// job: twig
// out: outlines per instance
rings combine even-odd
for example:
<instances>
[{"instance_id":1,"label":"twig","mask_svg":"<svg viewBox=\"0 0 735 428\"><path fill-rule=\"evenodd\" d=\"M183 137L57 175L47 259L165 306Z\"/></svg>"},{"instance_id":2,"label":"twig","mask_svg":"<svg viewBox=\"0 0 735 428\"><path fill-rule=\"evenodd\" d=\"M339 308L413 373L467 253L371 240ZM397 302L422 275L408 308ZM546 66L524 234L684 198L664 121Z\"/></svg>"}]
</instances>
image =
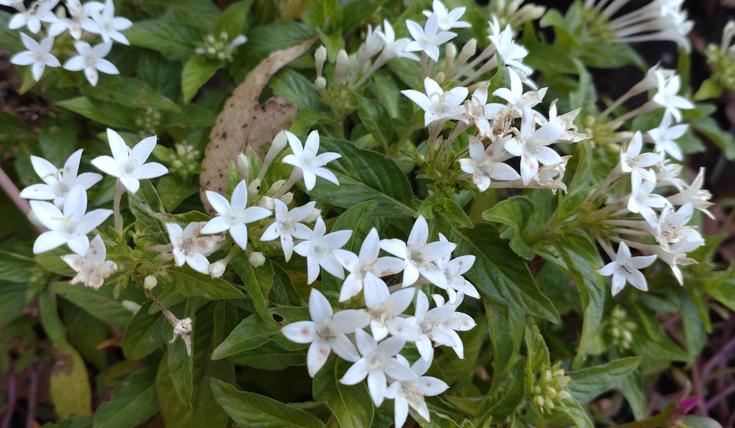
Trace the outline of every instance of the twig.
<instances>
[{"instance_id":1,"label":"twig","mask_svg":"<svg viewBox=\"0 0 735 428\"><path fill-rule=\"evenodd\" d=\"M718 364L720 360L725 359L731 356L730 354L735 348L735 338L732 338L704 365L703 370L704 373L707 373L713 370Z\"/></svg>"},{"instance_id":2,"label":"twig","mask_svg":"<svg viewBox=\"0 0 735 428\"><path fill-rule=\"evenodd\" d=\"M17 208L28 218L31 212L31 208L29 202L23 198L20 197L20 191L13 181L10 178L0 166L0 186L2 189L8 196ZM43 232L43 229L35 223L31 222L36 229Z\"/></svg>"},{"instance_id":3,"label":"twig","mask_svg":"<svg viewBox=\"0 0 735 428\"><path fill-rule=\"evenodd\" d=\"M40 374L40 368L38 364L34 363L30 367L30 384L27 411L26 424L26 428L33 428L35 424L35 412L38 396L38 389Z\"/></svg>"},{"instance_id":4,"label":"twig","mask_svg":"<svg viewBox=\"0 0 735 428\"><path fill-rule=\"evenodd\" d=\"M12 421L13 416L17 402L16 387L16 383L17 381L15 373L11 372L8 374L6 391L7 395L7 405L2 421L2 425L0 425L1 428L10 428Z\"/></svg>"}]
</instances>

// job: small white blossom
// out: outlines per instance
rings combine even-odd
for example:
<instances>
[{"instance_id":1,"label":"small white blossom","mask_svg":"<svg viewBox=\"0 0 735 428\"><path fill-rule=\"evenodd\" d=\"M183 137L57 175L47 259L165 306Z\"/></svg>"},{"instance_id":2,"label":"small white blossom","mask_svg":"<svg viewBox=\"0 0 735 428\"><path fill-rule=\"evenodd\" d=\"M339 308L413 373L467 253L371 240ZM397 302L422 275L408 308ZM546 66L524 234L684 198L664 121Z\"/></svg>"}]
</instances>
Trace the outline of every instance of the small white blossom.
<instances>
[{"instance_id":1,"label":"small white blossom","mask_svg":"<svg viewBox=\"0 0 735 428\"><path fill-rule=\"evenodd\" d=\"M49 22L54 21L55 17L52 11L55 6L59 3L59 0L44 0L35 2L30 8L26 8L21 0L7 5L14 7L18 12L13 15L8 23L8 28L12 30L20 29L26 26L33 34L37 34L41 29L42 22Z\"/></svg>"},{"instance_id":2,"label":"small white blossom","mask_svg":"<svg viewBox=\"0 0 735 428\"><path fill-rule=\"evenodd\" d=\"M102 179L101 175L94 173L86 173L78 174L83 149L79 149L67 158L63 168L58 168L45 159L37 156L31 156L31 163L34 170L45 184L34 184L27 187L21 191L20 196L27 199L40 200L52 200L55 205L60 208L63 206L64 200L69 191L74 187L78 185L87 190Z\"/></svg>"},{"instance_id":3,"label":"small white blossom","mask_svg":"<svg viewBox=\"0 0 735 428\"><path fill-rule=\"evenodd\" d=\"M478 128L479 136L490 137L492 132L490 121L494 119L506 106L498 103L487 103L488 94L486 86L482 86L474 91L469 100L465 102L465 106L467 121L474 124Z\"/></svg>"},{"instance_id":4,"label":"small white blossom","mask_svg":"<svg viewBox=\"0 0 735 428\"><path fill-rule=\"evenodd\" d=\"M340 382L347 385L357 384L367 377L369 393L375 405L380 406L384 400L387 388L387 376L400 381L413 379L415 375L410 368L403 365L394 357L405 345L405 341L397 337L391 337L379 343L371 336L359 328L355 333L357 347L362 357L347 370Z\"/></svg>"},{"instance_id":5,"label":"small white blossom","mask_svg":"<svg viewBox=\"0 0 735 428\"><path fill-rule=\"evenodd\" d=\"M656 185L655 183L648 181L644 181L639 178L631 180L632 188L631 194L628 199L627 208L630 212L640 214L651 227L655 227L657 220L657 215L653 208L662 208L669 203L666 198L658 194L652 193Z\"/></svg>"},{"instance_id":6,"label":"small white blossom","mask_svg":"<svg viewBox=\"0 0 735 428\"><path fill-rule=\"evenodd\" d=\"M378 257L380 249L380 240L376 229L372 228L363 241L358 255L346 250L336 250L335 255L345 269L350 273L345 280L342 286L339 301L345 301L356 295L364 289L366 303L387 290L387 286L381 277L398 273L403 267L403 261L394 257Z\"/></svg>"},{"instance_id":7,"label":"small white blossom","mask_svg":"<svg viewBox=\"0 0 735 428\"><path fill-rule=\"evenodd\" d=\"M10 62L16 65L32 67L32 75L35 81L39 81L42 76L46 66L54 68L61 66L59 61L51 52L54 40L51 36L44 39L39 43L24 33L20 34L23 45L27 50L18 53L11 57Z\"/></svg>"},{"instance_id":8,"label":"small white blossom","mask_svg":"<svg viewBox=\"0 0 735 428\"><path fill-rule=\"evenodd\" d=\"M207 256L211 254L218 249L221 243L221 237L216 237L200 236L204 222L191 222L183 230L180 225L173 223L168 223L165 225L172 245L172 252L176 266L180 267L186 264L196 271L208 275L209 273L209 263Z\"/></svg>"},{"instance_id":9,"label":"small white blossom","mask_svg":"<svg viewBox=\"0 0 735 428\"><path fill-rule=\"evenodd\" d=\"M427 361L420 359L410 366L416 377L409 380L393 382L388 388L385 397L394 400L394 423L396 428L402 427L406 420L409 412L409 407L414 409L419 415L427 421L430 421L430 414L424 399L427 396L437 396L445 391L450 387L443 381L434 377L424 375L430 366L431 361ZM402 356L398 355L397 359L407 367L408 363Z\"/></svg>"},{"instance_id":10,"label":"small white blossom","mask_svg":"<svg viewBox=\"0 0 735 428\"><path fill-rule=\"evenodd\" d=\"M553 165L561 163L563 161L560 155L548 146L558 141L564 130L556 123L550 122L536 129L534 115L533 111L525 107L522 121L521 128L518 136L507 140L504 147L506 151L515 156L520 156L521 160L520 167L522 180L524 185L528 185L537 174L539 170L539 163L546 165Z\"/></svg>"},{"instance_id":11,"label":"small white blossom","mask_svg":"<svg viewBox=\"0 0 735 428\"><path fill-rule=\"evenodd\" d=\"M656 176L653 170L647 168L653 167L661 162L661 157L654 153L648 152L640 153L643 147L641 134L638 130L632 138L624 150L621 149L620 158L620 167L622 172L631 174L631 180L636 181L641 179L655 183L656 181Z\"/></svg>"},{"instance_id":12,"label":"small white blossom","mask_svg":"<svg viewBox=\"0 0 735 428\"><path fill-rule=\"evenodd\" d=\"M160 177L168 172L167 168L156 162L145 163L157 144L157 136L152 136L144 138L131 149L117 132L108 127L107 136L112 156L100 156L92 160L92 165L109 175L118 178L125 188L132 193L136 193L140 186L139 180Z\"/></svg>"},{"instance_id":13,"label":"small white blossom","mask_svg":"<svg viewBox=\"0 0 735 428\"><path fill-rule=\"evenodd\" d=\"M466 11L466 7L458 7L450 10L439 0L433 0L432 7L433 11L426 10L422 13L428 18L435 14L437 19L437 23L440 30L448 31L454 28L468 28L471 26L468 22L460 20Z\"/></svg>"},{"instance_id":14,"label":"small white blossom","mask_svg":"<svg viewBox=\"0 0 735 428\"><path fill-rule=\"evenodd\" d=\"M394 30L389 21L385 20L384 21L382 30L381 28L376 29L376 33L383 41L383 51L381 55L386 59L399 58L406 58L415 61L420 61L419 57L405 49L410 42L410 39L404 38L396 39Z\"/></svg>"},{"instance_id":15,"label":"small white blossom","mask_svg":"<svg viewBox=\"0 0 735 428\"><path fill-rule=\"evenodd\" d=\"M79 255L86 254L89 244L88 234L102 223L113 213L109 209L97 209L87 212L87 197L85 187L76 184L67 194L63 206L63 211L51 203L43 201L30 201L33 214L48 231L41 234L34 243L33 252L37 254L51 250L65 244L75 253Z\"/></svg>"},{"instance_id":16,"label":"small white blossom","mask_svg":"<svg viewBox=\"0 0 735 428\"><path fill-rule=\"evenodd\" d=\"M391 294L387 288L376 288L372 294L366 294L365 300L369 315L371 319L370 323L371 333L375 340L379 341L388 336L398 337L404 339L410 339L414 334L411 319L401 316L412 302L415 291L415 288L407 288L399 289Z\"/></svg>"},{"instance_id":17,"label":"small white blossom","mask_svg":"<svg viewBox=\"0 0 735 428\"><path fill-rule=\"evenodd\" d=\"M424 27L412 20L406 20L406 25L413 40L406 46L405 50L411 52L422 52L437 63L439 56L439 47L455 37L456 33L449 31L444 31L439 28L438 17L433 13L427 20Z\"/></svg>"},{"instance_id":18,"label":"small white blossom","mask_svg":"<svg viewBox=\"0 0 735 428\"><path fill-rule=\"evenodd\" d=\"M439 241L427 243L429 235L428 225L423 216L419 216L414 224L406 242L396 239L382 239L380 245L383 250L403 260L404 266L402 286L407 287L416 283L421 276L440 287L446 288L447 280L437 262L448 255L456 248L456 244L452 243Z\"/></svg>"},{"instance_id":19,"label":"small white blossom","mask_svg":"<svg viewBox=\"0 0 735 428\"><path fill-rule=\"evenodd\" d=\"M191 333L193 329L192 320L188 317L183 319L177 319L173 326L173 336L170 343L174 343L177 338L181 338L185 345L187 355L191 356L192 348Z\"/></svg>"},{"instance_id":20,"label":"small white blossom","mask_svg":"<svg viewBox=\"0 0 735 428\"><path fill-rule=\"evenodd\" d=\"M308 135L304 145L302 146L301 141L292 133L286 130L286 134L292 153L284 157L283 162L300 169L303 175L304 183L307 190L312 190L316 182L316 176L320 177L337 185L339 185L338 179L333 172L323 167L328 163L340 158L340 154L329 152L318 154L319 146L319 132L315 130Z\"/></svg>"},{"instance_id":21,"label":"small white blossom","mask_svg":"<svg viewBox=\"0 0 735 428\"><path fill-rule=\"evenodd\" d=\"M657 83L657 91L652 100L657 104L665 108L667 114L671 114L678 122L682 120L682 115L680 110L685 109L693 109L694 105L687 99L678 95L681 84L681 78L677 75L673 75L667 78L663 72L660 71L656 73Z\"/></svg>"},{"instance_id":22,"label":"small white blossom","mask_svg":"<svg viewBox=\"0 0 735 428\"><path fill-rule=\"evenodd\" d=\"M242 180L238 184L233 191L230 201L218 193L211 191L205 191L207 199L212 207L218 215L207 222L202 229L202 234L215 234L229 231L230 235L240 248L245 249L248 243L248 233L247 224L261 220L270 216L273 212L259 206L247 207L248 195L248 187L246 182Z\"/></svg>"},{"instance_id":23,"label":"small white blossom","mask_svg":"<svg viewBox=\"0 0 735 428\"><path fill-rule=\"evenodd\" d=\"M514 180L522 178L514 169L500 160L502 155L506 153L501 144L495 143L486 148L480 139L474 139L470 138L469 149L470 158L459 159L461 169L464 173L471 174L474 183L480 191L485 191L491 186L491 180Z\"/></svg>"},{"instance_id":24,"label":"small white blossom","mask_svg":"<svg viewBox=\"0 0 735 428\"><path fill-rule=\"evenodd\" d=\"M104 4L97 2L90 2L84 5L92 19L84 22L83 29L91 33L99 34L105 43L110 43L114 41L122 44L129 45L129 40L121 33L132 26L132 22L125 17L115 17L115 8L113 0L106 0Z\"/></svg>"},{"instance_id":25,"label":"small white blossom","mask_svg":"<svg viewBox=\"0 0 735 428\"><path fill-rule=\"evenodd\" d=\"M469 92L467 88L463 87L457 87L445 92L438 83L429 77L425 77L424 82L425 94L415 90L404 90L400 92L410 99L420 107L424 112L424 125L427 126L433 122L445 120L460 120L464 118L465 109L463 103Z\"/></svg>"},{"instance_id":26,"label":"small white blossom","mask_svg":"<svg viewBox=\"0 0 735 428\"><path fill-rule=\"evenodd\" d=\"M333 314L332 308L326 297L316 289L312 289L309 298L309 310L311 321L301 321L288 324L282 328L282 333L290 340L297 343L310 344L307 354L307 367L310 376L314 377L326 362L332 350L342 359L353 362L357 361L360 357L353 344L346 335L366 326L369 321L368 315L363 310L344 310Z\"/></svg>"},{"instance_id":27,"label":"small white blossom","mask_svg":"<svg viewBox=\"0 0 735 428\"><path fill-rule=\"evenodd\" d=\"M284 255L286 261L289 261L292 255L294 246L294 238L303 240L308 239L311 235L311 230L301 222L306 221L311 215L315 207L316 203L312 201L303 206L294 208L290 211L286 204L279 199L274 199L275 221L267 227L260 239L262 241L271 241L280 238L280 242Z\"/></svg>"},{"instance_id":28,"label":"small white blossom","mask_svg":"<svg viewBox=\"0 0 735 428\"><path fill-rule=\"evenodd\" d=\"M84 255L72 254L62 256L63 261L77 273L70 281L71 284L81 283L88 287L97 289L103 285L105 279L117 271L117 265L112 261L106 259L106 249L104 243L98 234L91 241L89 247Z\"/></svg>"},{"instance_id":29,"label":"small white blossom","mask_svg":"<svg viewBox=\"0 0 735 428\"><path fill-rule=\"evenodd\" d=\"M680 138L687 132L688 124L682 124L671 126L672 118L670 114L666 113L663 117L662 121L658 127L647 131L647 134L655 145L656 151L660 153L664 153L679 161L683 160L683 154L681 149L676 140Z\"/></svg>"},{"instance_id":30,"label":"small white blossom","mask_svg":"<svg viewBox=\"0 0 735 428\"><path fill-rule=\"evenodd\" d=\"M79 0L66 0L64 4L69 16L67 17L65 13L54 17L48 29L48 33L52 36L56 37L64 32L68 31L71 36L76 40L80 40L83 33L83 26L92 18L89 18L86 10Z\"/></svg>"},{"instance_id":31,"label":"small white blossom","mask_svg":"<svg viewBox=\"0 0 735 428\"><path fill-rule=\"evenodd\" d=\"M712 219L716 217L707 209L714 204L710 200L712 196L708 190L703 189L705 170L704 168L700 168L698 174L690 185L676 194L668 197L668 201L675 205L683 205L690 202L694 207L702 212Z\"/></svg>"},{"instance_id":32,"label":"small white blossom","mask_svg":"<svg viewBox=\"0 0 735 428\"><path fill-rule=\"evenodd\" d=\"M119 71L115 65L104 58L110 52L112 45L111 43L101 43L91 47L87 42L81 41L76 41L74 45L78 55L71 58L65 62L64 68L71 71L84 71L85 76L92 86L96 86L99 76L99 72L114 75L119 74Z\"/></svg>"},{"instance_id":33,"label":"small white blossom","mask_svg":"<svg viewBox=\"0 0 735 428\"><path fill-rule=\"evenodd\" d=\"M612 276L612 295L615 296L629 283L641 291L647 291L648 288L646 279L640 270L649 266L656 260L657 256L654 255L631 257L631 252L625 242L620 242L617 253L613 260L598 271L603 276Z\"/></svg>"},{"instance_id":34,"label":"small white blossom","mask_svg":"<svg viewBox=\"0 0 735 428\"><path fill-rule=\"evenodd\" d=\"M419 335L415 339L417 348L422 358L430 361L433 357L433 349L432 342L441 345L451 347L459 358L464 358L464 350L463 343L457 332L470 330L477 324L469 315L455 311L461 303L464 296L459 292L454 302L445 303L440 295L434 295L436 307L429 309L429 302L427 296L420 290L417 295L414 321Z\"/></svg>"},{"instance_id":35,"label":"small white blossom","mask_svg":"<svg viewBox=\"0 0 735 428\"><path fill-rule=\"evenodd\" d=\"M335 255L335 251L345 245L353 232L349 230L341 230L325 234L326 230L326 225L320 216L316 221L315 225L308 239L298 244L294 247L294 251L298 254L307 259L307 267L308 283L310 284L314 282L319 274L321 267L334 276L341 279L344 278L344 272L342 266Z\"/></svg>"},{"instance_id":36,"label":"small white blossom","mask_svg":"<svg viewBox=\"0 0 735 428\"><path fill-rule=\"evenodd\" d=\"M528 79L534 70L522 62L528 54L528 50L519 44L515 43L512 28L508 24L501 32L501 25L496 16L489 22L490 35L488 37L496 49L496 53L500 58L505 66L518 73L522 81L532 88L536 86Z\"/></svg>"},{"instance_id":37,"label":"small white blossom","mask_svg":"<svg viewBox=\"0 0 735 428\"><path fill-rule=\"evenodd\" d=\"M475 298L480 299L479 293L472 283L471 283L462 276L471 269L476 259L475 255L466 255L457 257L453 259L448 255L437 262L438 266L442 269L447 280L447 290L450 302L454 302L458 293ZM441 232L438 239L443 242L450 242Z\"/></svg>"},{"instance_id":38,"label":"small white blossom","mask_svg":"<svg viewBox=\"0 0 735 428\"><path fill-rule=\"evenodd\" d=\"M540 103L545 96L548 88L542 88L537 91L529 91L524 93L521 78L516 71L509 69L510 88L498 88L493 93L494 96L504 99L508 104L511 109L514 118L521 117L525 109L531 109Z\"/></svg>"}]
</instances>

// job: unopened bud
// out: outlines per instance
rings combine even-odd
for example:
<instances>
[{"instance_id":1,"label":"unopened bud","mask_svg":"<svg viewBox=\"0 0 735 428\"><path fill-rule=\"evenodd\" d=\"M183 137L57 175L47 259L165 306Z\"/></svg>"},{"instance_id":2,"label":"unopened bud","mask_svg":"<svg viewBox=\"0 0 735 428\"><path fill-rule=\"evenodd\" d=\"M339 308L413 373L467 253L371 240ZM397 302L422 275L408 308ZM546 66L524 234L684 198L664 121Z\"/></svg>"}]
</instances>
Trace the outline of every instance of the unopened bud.
<instances>
[{"instance_id":1,"label":"unopened bud","mask_svg":"<svg viewBox=\"0 0 735 428\"><path fill-rule=\"evenodd\" d=\"M292 192L288 192L286 193L280 197L280 199L284 204L289 205L293 200L293 196L294 196Z\"/></svg>"},{"instance_id":2,"label":"unopened bud","mask_svg":"<svg viewBox=\"0 0 735 428\"><path fill-rule=\"evenodd\" d=\"M450 42L446 45L445 50L447 60L451 62L454 60L457 54L457 48L455 44Z\"/></svg>"},{"instance_id":3,"label":"unopened bud","mask_svg":"<svg viewBox=\"0 0 735 428\"><path fill-rule=\"evenodd\" d=\"M245 154L241 153L237 157L236 166L240 175L241 179L247 181L249 180L250 164L248 157Z\"/></svg>"},{"instance_id":4,"label":"unopened bud","mask_svg":"<svg viewBox=\"0 0 735 428\"><path fill-rule=\"evenodd\" d=\"M210 264L208 269L209 273L209 275L213 278L217 278L221 277L224 273L226 269L226 264L224 261L220 260Z\"/></svg>"},{"instance_id":5,"label":"unopened bud","mask_svg":"<svg viewBox=\"0 0 735 428\"><path fill-rule=\"evenodd\" d=\"M462 64L466 63L468 59L475 55L476 51L477 44L477 40L473 38L466 43L461 50L457 59L457 64Z\"/></svg>"},{"instance_id":6,"label":"unopened bud","mask_svg":"<svg viewBox=\"0 0 735 428\"><path fill-rule=\"evenodd\" d=\"M266 194L269 196L279 195L281 192L281 190L286 183L286 180L281 179L273 183L268 190Z\"/></svg>"},{"instance_id":7,"label":"unopened bud","mask_svg":"<svg viewBox=\"0 0 735 428\"><path fill-rule=\"evenodd\" d=\"M343 48L337 54L335 69L335 84L339 85L344 79L348 71L349 65L349 57L347 53Z\"/></svg>"},{"instance_id":8,"label":"unopened bud","mask_svg":"<svg viewBox=\"0 0 735 428\"><path fill-rule=\"evenodd\" d=\"M259 202L258 201L258 206L262 207L269 210L273 210L274 208L274 201L272 197L268 196L263 196Z\"/></svg>"},{"instance_id":9,"label":"unopened bud","mask_svg":"<svg viewBox=\"0 0 735 428\"><path fill-rule=\"evenodd\" d=\"M264 255L260 252L253 252L249 255L248 259L251 265L256 268L264 265L266 260Z\"/></svg>"},{"instance_id":10,"label":"unopened bud","mask_svg":"<svg viewBox=\"0 0 735 428\"><path fill-rule=\"evenodd\" d=\"M260 187L260 183L261 183L259 179L254 179L248 186L248 195L254 198L254 197L258 195Z\"/></svg>"},{"instance_id":11,"label":"unopened bud","mask_svg":"<svg viewBox=\"0 0 735 428\"><path fill-rule=\"evenodd\" d=\"M327 57L327 49L323 45L316 49L314 54L316 74L318 76L323 76L323 66L326 61Z\"/></svg>"},{"instance_id":12,"label":"unopened bud","mask_svg":"<svg viewBox=\"0 0 735 428\"><path fill-rule=\"evenodd\" d=\"M368 58L372 57L377 53L383 48L384 42L382 38L378 34L372 30L372 27L369 27L367 35L365 41L365 51Z\"/></svg>"},{"instance_id":13,"label":"unopened bud","mask_svg":"<svg viewBox=\"0 0 735 428\"><path fill-rule=\"evenodd\" d=\"M120 303L124 308L128 310L134 314L138 312L142 306L137 303L133 301L128 300L124 300Z\"/></svg>"},{"instance_id":14,"label":"unopened bud","mask_svg":"<svg viewBox=\"0 0 735 428\"><path fill-rule=\"evenodd\" d=\"M151 290L157 286L157 281L156 277L152 275L149 275L145 277L144 282L144 288L147 290Z\"/></svg>"},{"instance_id":15,"label":"unopened bud","mask_svg":"<svg viewBox=\"0 0 735 428\"><path fill-rule=\"evenodd\" d=\"M309 223L316 221L320 216L321 214L321 210L316 208L314 208L309 216L303 220Z\"/></svg>"},{"instance_id":16,"label":"unopened bud","mask_svg":"<svg viewBox=\"0 0 735 428\"><path fill-rule=\"evenodd\" d=\"M326 89L327 82L325 78L323 76L319 76L315 79L314 83L315 87L320 91Z\"/></svg>"}]
</instances>

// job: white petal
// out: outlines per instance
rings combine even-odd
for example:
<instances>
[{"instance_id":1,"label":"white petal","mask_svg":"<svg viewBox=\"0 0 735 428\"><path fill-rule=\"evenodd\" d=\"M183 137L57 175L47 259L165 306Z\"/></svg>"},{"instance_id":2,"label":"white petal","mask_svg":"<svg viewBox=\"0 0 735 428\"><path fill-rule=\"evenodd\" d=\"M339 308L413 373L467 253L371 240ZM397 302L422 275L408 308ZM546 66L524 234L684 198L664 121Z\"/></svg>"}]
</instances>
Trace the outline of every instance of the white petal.
<instances>
[{"instance_id":1,"label":"white petal","mask_svg":"<svg viewBox=\"0 0 735 428\"><path fill-rule=\"evenodd\" d=\"M290 340L297 343L310 343L317 339L314 322L310 321L299 321L287 325L282 328L282 333Z\"/></svg>"},{"instance_id":2,"label":"white petal","mask_svg":"<svg viewBox=\"0 0 735 428\"><path fill-rule=\"evenodd\" d=\"M311 377L314 377L319 370L323 367L331 351L331 348L328 343L320 339L321 340L314 341L310 346L307 353L307 364L308 372Z\"/></svg>"},{"instance_id":3,"label":"white petal","mask_svg":"<svg viewBox=\"0 0 735 428\"><path fill-rule=\"evenodd\" d=\"M312 289L310 293L309 304L309 311L312 320L318 323L323 320L331 318L333 313L331 305L324 295L316 289Z\"/></svg>"}]
</instances>

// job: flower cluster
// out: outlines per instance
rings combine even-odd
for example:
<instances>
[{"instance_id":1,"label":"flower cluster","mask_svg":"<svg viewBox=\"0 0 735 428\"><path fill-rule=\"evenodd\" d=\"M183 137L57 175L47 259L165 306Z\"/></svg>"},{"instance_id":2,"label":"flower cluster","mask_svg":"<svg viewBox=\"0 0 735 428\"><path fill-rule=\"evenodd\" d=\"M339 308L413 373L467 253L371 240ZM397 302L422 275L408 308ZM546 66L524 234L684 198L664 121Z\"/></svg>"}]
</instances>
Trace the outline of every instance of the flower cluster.
<instances>
[{"instance_id":1,"label":"flower cluster","mask_svg":"<svg viewBox=\"0 0 735 428\"><path fill-rule=\"evenodd\" d=\"M38 36L40 40L35 39L24 32L19 35L26 50L16 54L10 59L14 65L31 66L33 79L39 82L46 67L56 68L63 65L53 53L55 39L67 33L73 39L76 55L64 61L63 68L70 71L83 71L90 84L96 86L100 73L119 74L117 67L105 57L109 54L114 42L125 44L130 44L122 32L132 26L132 22L124 17L115 16L115 8L113 0L107 0L103 3L95 1L89 1L83 4L78 0L51 0L35 0L27 8L22 0L1 0L0 4L14 8L17 12L11 19L8 25L10 29L26 29L31 33ZM102 41L92 47L88 41L96 35Z\"/></svg>"},{"instance_id":2,"label":"flower cluster","mask_svg":"<svg viewBox=\"0 0 735 428\"><path fill-rule=\"evenodd\" d=\"M213 34L208 34L203 41L200 46L195 49L196 53L221 62L228 62L232 61L233 55L236 49L247 42L247 37L243 35L238 35L231 40L227 32L223 31L217 35Z\"/></svg>"},{"instance_id":3,"label":"flower cluster","mask_svg":"<svg viewBox=\"0 0 735 428\"><path fill-rule=\"evenodd\" d=\"M572 399L571 394L565 389L571 378L565 374L565 370L558 363L552 367L546 366L541 369L531 389L532 398L531 400L534 406L543 414L550 414L556 407L560 406L562 401Z\"/></svg>"}]
</instances>

